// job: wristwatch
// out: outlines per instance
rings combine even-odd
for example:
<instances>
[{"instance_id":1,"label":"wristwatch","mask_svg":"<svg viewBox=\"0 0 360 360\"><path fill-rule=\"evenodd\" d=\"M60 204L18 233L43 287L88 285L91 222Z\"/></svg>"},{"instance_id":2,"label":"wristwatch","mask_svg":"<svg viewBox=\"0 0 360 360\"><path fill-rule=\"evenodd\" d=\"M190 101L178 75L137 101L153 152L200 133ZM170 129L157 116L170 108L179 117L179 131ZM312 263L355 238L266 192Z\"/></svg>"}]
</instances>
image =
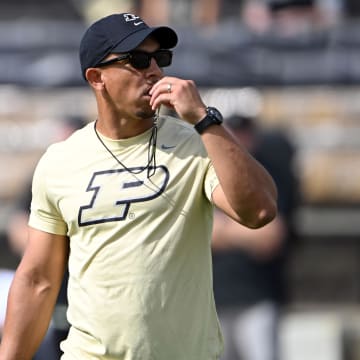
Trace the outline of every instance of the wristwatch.
<instances>
[{"instance_id":1,"label":"wristwatch","mask_svg":"<svg viewBox=\"0 0 360 360\"><path fill-rule=\"evenodd\" d=\"M194 127L196 131L200 134L201 134L209 127L213 125L221 125L223 121L223 117L219 110L213 107L207 107L206 109L207 115L197 123L196 123Z\"/></svg>"}]
</instances>

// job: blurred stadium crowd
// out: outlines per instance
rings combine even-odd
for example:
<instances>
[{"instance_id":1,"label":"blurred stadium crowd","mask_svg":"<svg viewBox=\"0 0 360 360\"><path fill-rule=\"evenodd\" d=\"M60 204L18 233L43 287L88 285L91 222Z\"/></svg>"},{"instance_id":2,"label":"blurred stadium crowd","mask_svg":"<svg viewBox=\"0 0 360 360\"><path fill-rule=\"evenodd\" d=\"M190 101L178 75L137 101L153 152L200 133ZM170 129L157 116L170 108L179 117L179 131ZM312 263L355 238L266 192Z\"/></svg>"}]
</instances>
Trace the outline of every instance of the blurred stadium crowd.
<instances>
[{"instance_id":1,"label":"blurred stadium crowd","mask_svg":"<svg viewBox=\"0 0 360 360\"><path fill-rule=\"evenodd\" d=\"M286 266L287 300L282 325L282 360L360 360L360 242L360 2L356 0L125 0L1 0L0 5L0 161L3 169L0 174L0 269L15 269L20 257L10 246L6 234L7 224L19 198L27 186L36 162L47 146L58 139L66 119L77 115L91 122L96 111L89 90L81 76L78 58L78 44L86 25L104 15L115 12L134 12L146 19L149 24L168 24L176 29L180 37L179 51L175 48L173 66L167 71L176 76L196 80L207 103L217 107L227 116L238 114L256 118L263 129L281 131L293 143L296 153L292 166L299 183L300 195L293 221L296 236Z\"/></svg>"}]
</instances>

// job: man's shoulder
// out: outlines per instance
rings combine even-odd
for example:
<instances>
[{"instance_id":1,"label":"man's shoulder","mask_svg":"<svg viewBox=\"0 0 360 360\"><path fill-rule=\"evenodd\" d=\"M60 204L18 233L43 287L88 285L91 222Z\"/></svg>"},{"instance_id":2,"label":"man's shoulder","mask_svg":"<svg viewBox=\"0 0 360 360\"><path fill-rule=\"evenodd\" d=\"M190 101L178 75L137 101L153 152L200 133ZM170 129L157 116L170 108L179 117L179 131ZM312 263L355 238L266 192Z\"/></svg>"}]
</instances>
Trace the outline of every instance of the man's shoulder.
<instances>
[{"instance_id":1,"label":"man's shoulder","mask_svg":"<svg viewBox=\"0 0 360 360\"><path fill-rule=\"evenodd\" d=\"M91 146L91 140L90 134L93 126L90 122L82 128L75 131L67 138L61 141L52 144L47 148L47 153L52 154L62 154L69 153L74 155L74 150L75 153L79 152L86 146Z\"/></svg>"}]
</instances>

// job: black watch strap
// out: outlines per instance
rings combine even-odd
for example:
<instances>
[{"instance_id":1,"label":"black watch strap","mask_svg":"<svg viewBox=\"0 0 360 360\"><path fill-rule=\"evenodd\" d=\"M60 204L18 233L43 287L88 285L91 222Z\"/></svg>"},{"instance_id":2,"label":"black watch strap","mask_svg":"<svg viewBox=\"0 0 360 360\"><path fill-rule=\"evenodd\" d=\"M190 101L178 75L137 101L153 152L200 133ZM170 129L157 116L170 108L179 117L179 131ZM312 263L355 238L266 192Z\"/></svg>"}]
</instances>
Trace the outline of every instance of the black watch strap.
<instances>
[{"instance_id":1,"label":"black watch strap","mask_svg":"<svg viewBox=\"0 0 360 360\"><path fill-rule=\"evenodd\" d=\"M196 131L200 134L201 134L209 127L213 125L218 125L222 124L223 120L223 118L220 112L215 108L211 107L207 107L206 110L207 113L205 117L197 123L194 127Z\"/></svg>"}]
</instances>

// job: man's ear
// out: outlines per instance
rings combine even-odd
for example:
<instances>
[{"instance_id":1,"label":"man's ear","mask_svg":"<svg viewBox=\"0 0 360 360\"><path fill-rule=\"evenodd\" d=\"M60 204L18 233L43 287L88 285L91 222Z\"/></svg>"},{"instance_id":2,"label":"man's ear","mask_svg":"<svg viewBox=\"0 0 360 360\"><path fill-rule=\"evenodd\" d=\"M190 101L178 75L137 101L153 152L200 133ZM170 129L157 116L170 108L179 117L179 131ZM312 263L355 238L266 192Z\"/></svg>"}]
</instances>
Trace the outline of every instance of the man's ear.
<instances>
[{"instance_id":1,"label":"man's ear","mask_svg":"<svg viewBox=\"0 0 360 360\"><path fill-rule=\"evenodd\" d=\"M100 90L103 88L104 84L102 77L102 73L101 69L97 68L88 68L85 73L85 76L90 85L95 89Z\"/></svg>"}]
</instances>

